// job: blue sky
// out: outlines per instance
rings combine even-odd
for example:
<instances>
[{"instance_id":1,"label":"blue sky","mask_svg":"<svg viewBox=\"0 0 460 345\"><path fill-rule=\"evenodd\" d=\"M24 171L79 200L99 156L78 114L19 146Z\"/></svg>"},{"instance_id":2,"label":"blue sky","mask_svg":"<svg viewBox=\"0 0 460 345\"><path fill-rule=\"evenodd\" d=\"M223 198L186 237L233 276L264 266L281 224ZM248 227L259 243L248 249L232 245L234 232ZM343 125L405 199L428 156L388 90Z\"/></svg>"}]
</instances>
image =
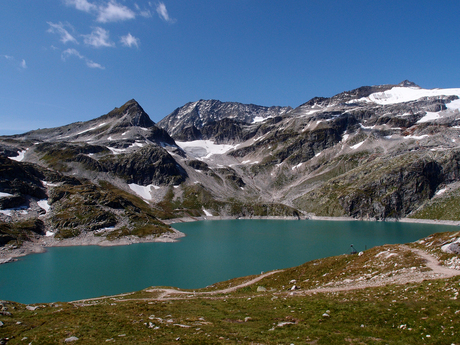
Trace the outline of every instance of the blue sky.
<instances>
[{"instance_id":1,"label":"blue sky","mask_svg":"<svg viewBox=\"0 0 460 345\"><path fill-rule=\"evenodd\" d=\"M184 103L204 99L215 99L263 105L297 106L316 96L326 97L364 85L395 84L407 78L425 88L443 88L460 87L460 5L457 1L313 0L162 0L1 0L0 12L0 134L10 134L88 120L104 114L134 97L156 123Z\"/></svg>"}]
</instances>

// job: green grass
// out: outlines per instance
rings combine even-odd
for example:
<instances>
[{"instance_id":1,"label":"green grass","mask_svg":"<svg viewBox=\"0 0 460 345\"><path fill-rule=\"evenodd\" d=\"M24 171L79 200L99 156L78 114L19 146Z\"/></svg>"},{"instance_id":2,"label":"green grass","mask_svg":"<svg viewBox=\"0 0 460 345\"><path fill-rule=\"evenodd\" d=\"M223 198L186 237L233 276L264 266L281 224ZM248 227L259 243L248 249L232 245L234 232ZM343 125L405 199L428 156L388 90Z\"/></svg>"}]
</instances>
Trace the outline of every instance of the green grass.
<instances>
[{"instance_id":1,"label":"green grass","mask_svg":"<svg viewBox=\"0 0 460 345\"><path fill-rule=\"evenodd\" d=\"M460 204L460 190L455 190L447 195L433 199L426 204L420 209L410 215L409 218L424 219L454 220L460 220L460 208L458 207Z\"/></svg>"}]
</instances>

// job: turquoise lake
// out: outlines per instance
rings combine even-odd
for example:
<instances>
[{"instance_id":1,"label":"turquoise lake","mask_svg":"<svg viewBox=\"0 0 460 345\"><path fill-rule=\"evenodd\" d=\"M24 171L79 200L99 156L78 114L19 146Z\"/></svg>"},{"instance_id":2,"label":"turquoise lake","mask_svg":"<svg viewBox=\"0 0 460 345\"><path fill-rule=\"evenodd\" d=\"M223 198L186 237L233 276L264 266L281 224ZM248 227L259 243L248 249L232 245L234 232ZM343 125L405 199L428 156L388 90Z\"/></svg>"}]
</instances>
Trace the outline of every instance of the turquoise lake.
<instances>
[{"instance_id":1,"label":"turquoise lake","mask_svg":"<svg viewBox=\"0 0 460 345\"><path fill-rule=\"evenodd\" d=\"M241 276L256 274L266 271L294 266L319 258L349 253L351 244L359 251L379 245L412 242L436 232L453 231L457 228L450 226L388 222L332 221L290 220L225 220L174 224L173 227L188 235L175 243L148 243L111 247L87 246L49 248L46 253L29 255L11 263L0 265L0 300L11 300L23 303L40 303L75 300L140 290L150 286L173 286L181 288L193 289Z\"/></svg>"}]
</instances>

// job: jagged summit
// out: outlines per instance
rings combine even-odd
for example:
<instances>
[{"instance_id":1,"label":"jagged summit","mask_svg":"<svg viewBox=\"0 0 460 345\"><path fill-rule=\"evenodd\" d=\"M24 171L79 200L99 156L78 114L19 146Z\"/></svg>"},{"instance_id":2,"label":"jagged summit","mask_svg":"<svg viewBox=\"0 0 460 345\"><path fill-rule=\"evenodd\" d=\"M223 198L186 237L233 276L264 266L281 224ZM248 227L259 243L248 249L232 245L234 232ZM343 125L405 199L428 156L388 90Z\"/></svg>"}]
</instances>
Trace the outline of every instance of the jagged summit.
<instances>
[{"instance_id":1,"label":"jagged summit","mask_svg":"<svg viewBox=\"0 0 460 345\"><path fill-rule=\"evenodd\" d=\"M420 88L420 86L411 81L407 80L406 80L402 81L402 82L398 84L398 86L403 87L415 87Z\"/></svg>"},{"instance_id":2,"label":"jagged summit","mask_svg":"<svg viewBox=\"0 0 460 345\"><path fill-rule=\"evenodd\" d=\"M135 99L131 99L122 106L120 108L116 108L104 116L108 118L115 118L121 120L116 124L121 127L127 127L134 126L146 128L154 126L155 124L144 110Z\"/></svg>"},{"instance_id":3,"label":"jagged summit","mask_svg":"<svg viewBox=\"0 0 460 345\"><path fill-rule=\"evenodd\" d=\"M223 102L216 100L198 100L200 101L187 103L183 106L178 108L159 122L158 126L165 129L173 137L182 132L189 127L194 127L199 130L210 123L219 121L225 119L232 119L236 121L250 123L260 121L265 119L282 115L292 109L291 107L285 107L277 106L267 107L251 104L245 104L234 102Z\"/></svg>"},{"instance_id":4,"label":"jagged summit","mask_svg":"<svg viewBox=\"0 0 460 345\"><path fill-rule=\"evenodd\" d=\"M21 135L13 136L16 138L52 142L56 141L77 142L105 143L111 146L125 146L133 143L137 141L139 145L146 142L156 143L160 145L175 145L174 140L169 136L165 130L158 128L148 115L135 99L131 99L120 107L114 109L107 114L91 120L83 122L78 122L56 128L35 130Z\"/></svg>"}]
</instances>

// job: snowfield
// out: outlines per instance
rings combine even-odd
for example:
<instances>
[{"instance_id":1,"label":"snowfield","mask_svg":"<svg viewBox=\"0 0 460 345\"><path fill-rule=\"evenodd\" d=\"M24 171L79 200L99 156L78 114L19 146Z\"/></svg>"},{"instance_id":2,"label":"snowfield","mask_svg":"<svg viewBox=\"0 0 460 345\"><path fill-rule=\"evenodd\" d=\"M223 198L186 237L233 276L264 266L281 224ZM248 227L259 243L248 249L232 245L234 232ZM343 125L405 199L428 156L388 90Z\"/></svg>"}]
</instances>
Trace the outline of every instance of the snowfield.
<instances>
[{"instance_id":1,"label":"snowfield","mask_svg":"<svg viewBox=\"0 0 460 345\"><path fill-rule=\"evenodd\" d=\"M128 185L132 191L133 191L138 195L145 200L152 200L151 192L152 188L157 189L161 188L160 187L153 185L144 186L132 183Z\"/></svg>"},{"instance_id":2,"label":"snowfield","mask_svg":"<svg viewBox=\"0 0 460 345\"><path fill-rule=\"evenodd\" d=\"M373 93L368 97L362 98L358 101L363 101L376 103L380 105L386 105L395 104L413 101L417 100L424 97L449 96L456 95L460 97L460 88L444 89L424 89L417 87L393 87L392 89L382 92ZM457 103L456 107L460 107L460 103Z\"/></svg>"},{"instance_id":3,"label":"snowfield","mask_svg":"<svg viewBox=\"0 0 460 345\"><path fill-rule=\"evenodd\" d=\"M237 147L235 145L221 144L216 144L210 140L196 140L194 141L184 142L180 142L176 141L176 144L181 148L188 154L197 158L209 158L215 154L223 154Z\"/></svg>"}]
</instances>

